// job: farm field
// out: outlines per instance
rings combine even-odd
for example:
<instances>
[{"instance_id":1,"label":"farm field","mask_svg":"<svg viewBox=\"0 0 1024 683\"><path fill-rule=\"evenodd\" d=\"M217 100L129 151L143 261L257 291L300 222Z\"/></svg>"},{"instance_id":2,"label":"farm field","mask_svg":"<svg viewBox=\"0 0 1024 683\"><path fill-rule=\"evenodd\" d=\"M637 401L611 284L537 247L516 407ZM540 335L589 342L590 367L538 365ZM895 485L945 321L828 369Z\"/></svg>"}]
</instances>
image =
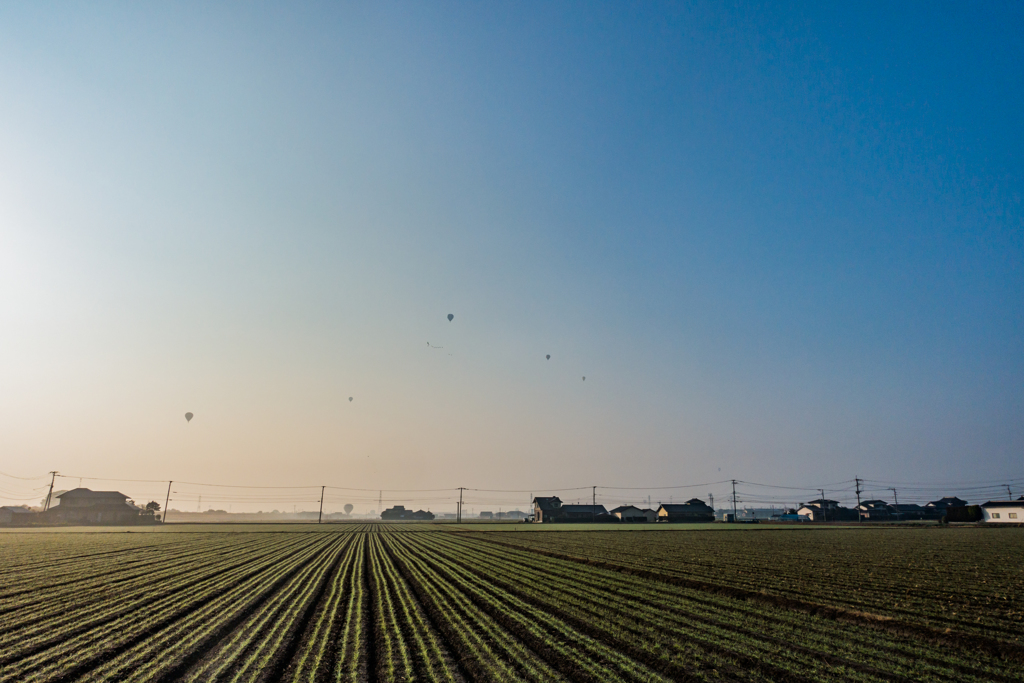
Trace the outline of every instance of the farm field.
<instances>
[{"instance_id":1,"label":"farm field","mask_svg":"<svg viewBox=\"0 0 1024 683\"><path fill-rule=\"evenodd\" d=\"M867 529L598 531L515 533L460 529L445 524L374 524L227 526L170 526L140 534L108 529L91 533L0 533L0 681L1016 681L1024 681L1022 529Z\"/></svg>"},{"instance_id":2,"label":"farm field","mask_svg":"<svg viewBox=\"0 0 1024 683\"><path fill-rule=\"evenodd\" d=\"M673 527L659 524L659 531L627 534L595 528L587 534L562 531L525 534L486 534L492 541L626 571L636 571L658 580L710 584L708 589L741 595L755 592L886 617L940 629L952 629L1024 644L1024 528L998 528L919 526L860 528L800 527L778 528L720 525L681 532L669 531Z\"/></svg>"}]
</instances>

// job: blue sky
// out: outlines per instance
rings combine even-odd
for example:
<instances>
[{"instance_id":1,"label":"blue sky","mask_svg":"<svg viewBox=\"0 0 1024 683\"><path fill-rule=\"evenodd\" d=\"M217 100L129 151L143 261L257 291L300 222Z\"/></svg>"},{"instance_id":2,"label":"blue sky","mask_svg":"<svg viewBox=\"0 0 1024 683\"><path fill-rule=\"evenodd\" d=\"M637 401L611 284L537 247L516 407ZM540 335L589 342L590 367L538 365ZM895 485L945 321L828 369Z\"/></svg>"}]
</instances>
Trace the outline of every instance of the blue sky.
<instances>
[{"instance_id":1,"label":"blue sky","mask_svg":"<svg viewBox=\"0 0 1024 683\"><path fill-rule=\"evenodd\" d=\"M1020 4L678 5L651 3L456 3L148 6L32 3L0 9L0 354L0 471L27 477L52 469L88 476L266 483L347 482L357 487L652 485L735 478L806 485L861 476L904 481L968 481L1019 477L1024 442L1023 290L1024 39Z\"/></svg>"}]
</instances>

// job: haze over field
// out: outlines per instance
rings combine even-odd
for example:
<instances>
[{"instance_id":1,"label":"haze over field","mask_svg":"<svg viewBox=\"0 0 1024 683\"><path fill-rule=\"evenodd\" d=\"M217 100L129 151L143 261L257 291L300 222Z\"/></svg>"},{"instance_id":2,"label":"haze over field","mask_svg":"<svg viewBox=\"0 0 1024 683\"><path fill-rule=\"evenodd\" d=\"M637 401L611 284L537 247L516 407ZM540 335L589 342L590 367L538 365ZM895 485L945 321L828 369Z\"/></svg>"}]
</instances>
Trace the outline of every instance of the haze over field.
<instances>
[{"instance_id":1,"label":"haze over field","mask_svg":"<svg viewBox=\"0 0 1024 683\"><path fill-rule=\"evenodd\" d=\"M653 486L739 479L806 486L863 476L896 481L964 482L1024 476L1024 166L1024 5L993 3L724 9L717 4L467 3L240 5L7 4L0 8L0 453L0 472L32 478L52 469L75 476L271 485L318 484L372 488ZM4 479L0 502L20 501L37 493Z\"/></svg>"}]
</instances>

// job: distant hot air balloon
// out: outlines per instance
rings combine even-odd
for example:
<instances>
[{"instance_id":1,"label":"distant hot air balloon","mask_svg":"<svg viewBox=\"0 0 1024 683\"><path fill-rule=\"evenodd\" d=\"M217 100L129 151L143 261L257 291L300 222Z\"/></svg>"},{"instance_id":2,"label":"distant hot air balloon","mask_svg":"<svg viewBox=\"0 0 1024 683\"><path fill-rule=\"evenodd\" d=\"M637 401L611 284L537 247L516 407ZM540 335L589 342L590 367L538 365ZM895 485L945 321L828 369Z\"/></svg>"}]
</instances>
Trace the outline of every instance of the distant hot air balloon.
<instances>
[{"instance_id":1,"label":"distant hot air balloon","mask_svg":"<svg viewBox=\"0 0 1024 683\"><path fill-rule=\"evenodd\" d=\"M550 360L550 354L548 354L547 356L546 354L546 359L549 360Z\"/></svg>"},{"instance_id":2,"label":"distant hot air balloon","mask_svg":"<svg viewBox=\"0 0 1024 683\"><path fill-rule=\"evenodd\" d=\"M454 316L453 314L448 314L447 317L448 320L451 321L453 320Z\"/></svg>"},{"instance_id":3,"label":"distant hot air balloon","mask_svg":"<svg viewBox=\"0 0 1024 683\"><path fill-rule=\"evenodd\" d=\"M188 424L189 421L190 422L193 417L193 413L191 412L186 412L185 414L185 418Z\"/></svg>"},{"instance_id":4,"label":"distant hot air balloon","mask_svg":"<svg viewBox=\"0 0 1024 683\"><path fill-rule=\"evenodd\" d=\"M584 375L582 379L584 382L586 378L585 377Z\"/></svg>"},{"instance_id":5,"label":"distant hot air balloon","mask_svg":"<svg viewBox=\"0 0 1024 683\"><path fill-rule=\"evenodd\" d=\"M348 401L349 400L351 402L353 401L353 397L349 397Z\"/></svg>"}]
</instances>

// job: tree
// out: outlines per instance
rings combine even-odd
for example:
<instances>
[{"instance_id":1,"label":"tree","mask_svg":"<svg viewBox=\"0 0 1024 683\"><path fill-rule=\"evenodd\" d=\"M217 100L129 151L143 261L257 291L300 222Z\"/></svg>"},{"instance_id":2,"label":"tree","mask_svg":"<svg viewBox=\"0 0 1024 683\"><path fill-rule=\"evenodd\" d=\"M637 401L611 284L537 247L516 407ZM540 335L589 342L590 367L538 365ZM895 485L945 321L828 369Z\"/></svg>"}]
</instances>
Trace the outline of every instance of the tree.
<instances>
[{"instance_id":1,"label":"tree","mask_svg":"<svg viewBox=\"0 0 1024 683\"><path fill-rule=\"evenodd\" d=\"M152 512L157 512L162 508L157 501L151 501L145 505L145 509Z\"/></svg>"},{"instance_id":2,"label":"tree","mask_svg":"<svg viewBox=\"0 0 1024 683\"><path fill-rule=\"evenodd\" d=\"M344 510L346 514L351 514L352 511L354 507L353 505L349 503L350 504L345 504L344 509Z\"/></svg>"}]
</instances>

